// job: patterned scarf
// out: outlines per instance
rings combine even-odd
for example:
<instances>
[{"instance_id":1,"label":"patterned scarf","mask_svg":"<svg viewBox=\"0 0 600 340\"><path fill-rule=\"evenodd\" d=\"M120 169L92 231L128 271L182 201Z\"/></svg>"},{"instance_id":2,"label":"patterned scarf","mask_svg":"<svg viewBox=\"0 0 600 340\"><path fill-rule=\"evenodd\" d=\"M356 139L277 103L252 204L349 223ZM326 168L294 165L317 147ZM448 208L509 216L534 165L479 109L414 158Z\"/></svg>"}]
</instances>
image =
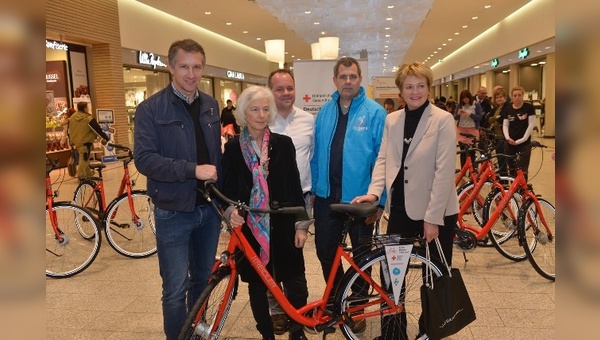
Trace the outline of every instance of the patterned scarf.
<instances>
[{"instance_id":1,"label":"patterned scarf","mask_svg":"<svg viewBox=\"0 0 600 340\"><path fill-rule=\"evenodd\" d=\"M252 174L253 182L249 206L253 208L258 208L269 209L269 191L267 182L268 170L268 154L270 135L270 129L265 127L260 155L259 157L252 146L252 140L246 126L241 132L239 140L243 157L246 164ZM265 265L269 262L270 246L270 214L248 213L246 220L248 226L261 247L259 256L263 265Z\"/></svg>"}]
</instances>

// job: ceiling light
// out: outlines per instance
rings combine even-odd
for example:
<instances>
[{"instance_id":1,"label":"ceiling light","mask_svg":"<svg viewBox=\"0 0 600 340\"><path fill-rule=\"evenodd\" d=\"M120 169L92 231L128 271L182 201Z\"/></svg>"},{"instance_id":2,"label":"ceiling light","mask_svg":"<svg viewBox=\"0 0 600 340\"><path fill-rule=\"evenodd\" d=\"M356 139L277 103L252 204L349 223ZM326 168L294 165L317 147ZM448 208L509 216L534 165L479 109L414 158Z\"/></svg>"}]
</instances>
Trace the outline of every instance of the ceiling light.
<instances>
[{"instance_id":1,"label":"ceiling light","mask_svg":"<svg viewBox=\"0 0 600 340\"><path fill-rule=\"evenodd\" d=\"M308 10L303 13L307 14L310 14L311 12L312 11Z\"/></svg>"},{"instance_id":2,"label":"ceiling light","mask_svg":"<svg viewBox=\"0 0 600 340\"><path fill-rule=\"evenodd\" d=\"M474 16L473 15L472 20L477 20L478 18L478 16Z\"/></svg>"},{"instance_id":3,"label":"ceiling light","mask_svg":"<svg viewBox=\"0 0 600 340\"><path fill-rule=\"evenodd\" d=\"M386 18L387 21L392 21L392 17L387 17L389 18Z\"/></svg>"},{"instance_id":4,"label":"ceiling light","mask_svg":"<svg viewBox=\"0 0 600 340\"><path fill-rule=\"evenodd\" d=\"M388 48L389 46L388 45L384 45L384 48Z\"/></svg>"},{"instance_id":5,"label":"ceiling light","mask_svg":"<svg viewBox=\"0 0 600 340\"><path fill-rule=\"evenodd\" d=\"M321 23L317 22L314 22L314 25L319 25Z\"/></svg>"},{"instance_id":6,"label":"ceiling light","mask_svg":"<svg viewBox=\"0 0 600 340\"><path fill-rule=\"evenodd\" d=\"M546 61L541 61L538 63L542 65L546 64Z\"/></svg>"},{"instance_id":7,"label":"ceiling light","mask_svg":"<svg viewBox=\"0 0 600 340\"><path fill-rule=\"evenodd\" d=\"M502 71L502 73L509 73L507 72L509 71L506 70Z\"/></svg>"},{"instance_id":8,"label":"ceiling light","mask_svg":"<svg viewBox=\"0 0 600 340\"><path fill-rule=\"evenodd\" d=\"M442 46L446 46L448 44L444 43L443 42Z\"/></svg>"},{"instance_id":9,"label":"ceiling light","mask_svg":"<svg viewBox=\"0 0 600 340\"><path fill-rule=\"evenodd\" d=\"M241 33L246 34L249 32L246 30L245 30Z\"/></svg>"},{"instance_id":10,"label":"ceiling light","mask_svg":"<svg viewBox=\"0 0 600 340\"><path fill-rule=\"evenodd\" d=\"M389 9L393 9L394 7L394 5L388 5L387 8Z\"/></svg>"},{"instance_id":11,"label":"ceiling light","mask_svg":"<svg viewBox=\"0 0 600 340\"><path fill-rule=\"evenodd\" d=\"M386 27L383 29L387 30L390 30L390 27Z\"/></svg>"},{"instance_id":12,"label":"ceiling light","mask_svg":"<svg viewBox=\"0 0 600 340\"><path fill-rule=\"evenodd\" d=\"M464 29L468 28L468 25L463 25L462 28Z\"/></svg>"},{"instance_id":13,"label":"ceiling light","mask_svg":"<svg viewBox=\"0 0 600 340\"><path fill-rule=\"evenodd\" d=\"M291 58L295 58L295 55L292 55ZM287 52L286 51L286 53L287 53Z\"/></svg>"},{"instance_id":14,"label":"ceiling light","mask_svg":"<svg viewBox=\"0 0 600 340\"><path fill-rule=\"evenodd\" d=\"M390 34L386 34L385 37L388 38L390 37Z\"/></svg>"},{"instance_id":15,"label":"ceiling light","mask_svg":"<svg viewBox=\"0 0 600 340\"><path fill-rule=\"evenodd\" d=\"M430 57L433 57L433 54L431 54Z\"/></svg>"},{"instance_id":16,"label":"ceiling light","mask_svg":"<svg viewBox=\"0 0 600 340\"><path fill-rule=\"evenodd\" d=\"M491 8L492 7L489 3L488 5L485 5L484 8L487 9Z\"/></svg>"},{"instance_id":17,"label":"ceiling light","mask_svg":"<svg viewBox=\"0 0 600 340\"><path fill-rule=\"evenodd\" d=\"M479 69L480 66L474 66L474 69Z\"/></svg>"},{"instance_id":18,"label":"ceiling light","mask_svg":"<svg viewBox=\"0 0 600 340\"><path fill-rule=\"evenodd\" d=\"M233 24L231 22L227 22L226 25L230 26Z\"/></svg>"},{"instance_id":19,"label":"ceiling light","mask_svg":"<svg viewBox=\"0 0 600 340\"><path fill-rule=\"evenodd\" d=\"M433 54L437 54L438 52L439 51L434 51Z\"/></svg>"},{"instance_id":20,"label":"ceiling light","mask_svg":"<svg viewBox=\"0 0 600 340\"><path fill-rule=\"evenodd\" d=\"M449 41L450 41L454 40L451 38L446 39Z\"/></svg>"},{"instance_id":21,"label":"ceiling light","mask_svg":"<svg viewBox=\"0 0 600 340\"><path fill-rule=\"evenodd\" d=\"M321 35L325 35L327 33L325 31L321 31Z\"/></svg>"},{"instance_id":22,"label":"ceiling light","mask_svg":"<svg viewBox=\"0 0 600 340\"><path fill-rule=\"evenodd\" d=\"M285 53L286 55L290 53L288 52L287 50ZM294 57L293 55L292 57Z\"/></svg>"},{"instance_id":23,"label":"ceiling light","mask_svg":"<svg viewBox=\"0 0 600 340\"><path fill-rule=\"evenodd\" d=\"M262 39L259 37L255 39L258 40L260 41Z\"/></svg>"},{"instance_id":24,"label":"ceiling light","mask_svg":"<svg viewBox=\"0 0 600 340\"><path fill-rule=\"evenodd\" d=\"M383 59L386 60L387 60L387 57L384 56Z\"/></svg>"},{"instance_id":25,"label":"ceiling light","mask_svg":"<svg viewBox=\"0 0 600 340\"><path fill-rule=\"evenodd\" d=\"M385 56L387 56L387 53L382 54Z\"/></svg>"},{"instance_id":26,"label":"ceiling light","mask_svg":"<svg viewBox=\"0 0 600 340\"><path fill-rule=\"evenodd\" d=\"M552 46L549 46L545 47L545 49L550 49L551 47Z\"/></svg>"},{"instance_id":27,"label":"ceiling light","mask_svg":"<svg viewBox=\"0 0 600 340\"><path fill-rule=\"evenodd\" d=\"M459 35L460 33L459 32L455 32L454 35Z\"/></svg>"},{"instance_id":28,"label":"ceiling light","mask_svg":"<svg viewBox=\"0 0 600 340\"><path fill-rule=\"evenodd\" d=\"M205 13L204 11L205 15L209 15L212 13L209 11L205 11Z\"/></svg>"},{"instance_id":29,"label":"ceiling light","mask_svg":"<svg viewBox=\"0 0 600 340\"><path fill-rule=\"evenodd\" d=\"M538 65L537 63L532 63L530 66L534 67Z\"/></svg>"},{"instance_id":30,"label":"ceiling light","mask_svg":"<svg viewBox=\"0 0 600 340\"><path fill-rule=\"evenodd\" d=\"M439 47L438 46L438 50L441 50L443 48Z\"/></svg>"}]
</instances>

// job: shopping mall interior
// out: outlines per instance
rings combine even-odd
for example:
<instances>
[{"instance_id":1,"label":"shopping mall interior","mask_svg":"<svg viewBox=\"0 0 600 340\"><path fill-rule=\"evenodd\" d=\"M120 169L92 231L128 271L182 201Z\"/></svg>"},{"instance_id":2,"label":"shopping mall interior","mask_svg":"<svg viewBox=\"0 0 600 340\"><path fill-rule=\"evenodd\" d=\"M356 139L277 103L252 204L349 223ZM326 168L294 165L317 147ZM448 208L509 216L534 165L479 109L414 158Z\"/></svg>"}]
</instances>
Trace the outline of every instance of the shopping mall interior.
<instances>
[{"instance_id":1,"label":"shopping mall interior","mask_svg":"<svg viewBox=\"0 0 600 340\"><path fill-rule=\"evenodd\" d=\"M484 86L491 98L493 88L499 86L509 90L518 86L524 88L524 100L534 105L536 119L532 139L549 147L532 151L529 180L536 193L555 206L555 181L556 43L553 0L516 0L506 1L472 0L444 1L260 0L200 1L121 0L87 1L83 16L80 3L73 0L46 0L46 156L59 161L61 167L51 173L52 184L61 188L56 201L71 201L79 179L67 175L66 167L71 151L65 141L64 116L68 109L84 101L105 131L111 131L111 141L133 148L136 108L145 100L171 83L168 62L168 48L173 41L191 37L202 45L206 52L206 63L198 89L216 99L221 110L228 99L236 103L239 96L249 86L266 85L269 73L279 68L291 69L296 79L296 106L314 113L335 90L329 71L338 58L346 56L358 59L363 70L362 85L369 97L381 104L389 98L398 106L398 89L394 83L395 71L404 63L419 62L431 68L434 78L429 94L431 102L440 97L457 99L464 89L474 94ZM74 276L60 279L46 278L46 339L164 339L161 303L161 283L157 255L139 259L128 258L116 253L104 239L99 255L87 269ZM454 266L460 269L477 315L477 320L447 339L555 339L555 282L539 275L528 261L513 262L501 256L493 247L482 246L464 255L459 249L454 249ZM224 339L260 339L249 304L246 284L242 283L220 337ZM91 151L94 160L108 165L104 172L107 197L116 197L123 167L98 140ZM312 227L304 250L310 299L318 299L324 287ZM136 178L136 189L146 190L146 178L135 171L135 160L130 167ZM267 42L284 42L276 56L266 49ZM228 234L222 232L219 243L219 252L227 246ZM339 329L326 339L343 339ZM307 333L309 339L320 339L324 335ZM276 339L288 339L287 332Z\"/></svg>"}]
</instances>

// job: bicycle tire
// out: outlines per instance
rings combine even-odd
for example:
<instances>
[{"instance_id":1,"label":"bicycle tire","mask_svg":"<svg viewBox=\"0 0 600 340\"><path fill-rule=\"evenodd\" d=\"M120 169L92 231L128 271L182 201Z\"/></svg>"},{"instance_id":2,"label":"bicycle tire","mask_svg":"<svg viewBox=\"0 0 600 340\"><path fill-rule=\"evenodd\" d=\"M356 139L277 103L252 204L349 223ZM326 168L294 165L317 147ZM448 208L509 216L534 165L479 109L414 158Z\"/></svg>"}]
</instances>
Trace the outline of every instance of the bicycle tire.
<instances>
[{"instance_id":1,"label":"bicycle tire","mask_svg":"<svg viewBox=\"0 0 600 340\"><path fill-rule=\"evenodd\" d=\"M521 199L519 194L514 194L498 218L494 223L488 233L490 241L500 254L508 259L517 262L526 260L527 256L521 245L518 237L519 233L517 223L519 207L518 203ZM500 190L495 189L488 195L484 209L484 218L487 224L489 219L497 208L503 198L503 194Z\"/></svg>"},{"instance_id":2,"label":"bicycle tire","mask_svg":"<svg viewBox=\"0 0 600 340\"><path fill-rule=\"evenodd\" d=\"M125 256L133 258L141 258L150 256L156 253L157 249L156 244L156 232L154 218L154 207L151 199L145 191L137 190L132 192L132 198L135 212L141 224L137 226L132 216L127 193L121 195L109 205L107 214L105 216L105 231L109 244L119 253Z\"/></svg>"},{"instance_id":3,"label":"bicycle tire","mask_svg":"<svg viewBox=\"0 0 600 340\"><path fill-rule=\"evenodd\" d=\"M547 279L553 281L555 281L555 207L545 199L536 198L542 211L540 215L533 199L529 198L523 205L519 214L519 229L522 240L523 247L529 261L538 274ZM543 216L553 236L552 239L548 237L546 229L541 220L539 215Z\"/></svg>"},{"instance_id":4,"label":"bicycle tire","mask_svg":"<svg viewBox=\"0 0 600 340\"><path fill-rule=\"evenodd\" d=\"M76 189L73 200L75 205L87 210L94 216L99 216L100 210L99 201L100 203L100 194L94 190L96 184L93 180L86 179L79 184ZM79 231L83 237L89 239L93 237L93 230L86 230L85 226L87 221L81 221L76 220L77 225Z\"/></svg>"},{"instance_id":5,"label":"bicycle tire","mask_svg":"<svg viewBox=\"0 0 600 340\"><path fill-rule=\"evenodd\" d=\"M380 217L375 223L374 230L374 235L376 236L381 235L385 235L387 231L387 228L389 220L389 215L388 213L384 211Z\"/></svg>"},{"instance_id":6,"label":"bicycle tire","mask_svg":"<svg viewBox=\"0 0 600 340\"><path fill-rule=\"evenodd\" d=\"M101 236L97 226L96 220L85 210L79 207L69 203L55 203L53 209L63 241L59 242L56 238L54 229L50 220L50 215L48 207L46 207L46 277L63 278L70 277L79 273L88 268L95 259L100 251L101 241ZM82 236L79 227L75 222L78 218L83 221L83 216L87 221L86 230L92 230L93 237L87 238Z\"/></svg>"},{"instance_id":7,"label":"bicycle tire","mask_svg":"<svg viewBox=\"0 0 600 340\"><path fill-rule=\"evenodd\" d=\"M424 281L424 266L431 267L434 277L441 277L446 271L441 264L425 259L424 250L413 247L411 254L410 263L407 270L404 282L405 290L399 301L404 301L405 311L406 321L399 316L392 316L386 320L379 314L365 319L366 325L363 331L354 333L351 326L346 323L340 324L340 328L345 338L354 340L365 339L373 339L381 335L382 321L396 323L398 327L403 328L402 323L406 322L407 339L414 339L419 333L419 318L422 312L420 293L420 288ZM386 305L381 303L383 301L376 291L365 292L366 294L353 292L352 288L360 277L359 273L351 267L343 277L336 295L335 305L339 308L340 313L345 313L348 307L356 308L358 303L368 305L363 311L367 312L385 311ZM381 268L387 268L387 261L384 247L372 251L363 257L357 265L362 271L371 273L371 279L382 287L382 282ZM392 338L401 339L399 333ZM390 299L395 299L390 291ZM356 297L357 293L361 297Z\"/></svg>"},{"instance_id":8,"label":"bicycle tire","mask_svg":"<svg viewBox=\"0 0 600 340\"><path fill-rule=\"evenodd\" d=\"M222 266L215 271L210 277L208 285L203 291L191 310L179 336L178 340L199 339L211 340L218 339L225 323L232 303L237 293L238 285L237 275L234 277L231 276L231 268L228 266Z\"/></svg>"}]
</instances>

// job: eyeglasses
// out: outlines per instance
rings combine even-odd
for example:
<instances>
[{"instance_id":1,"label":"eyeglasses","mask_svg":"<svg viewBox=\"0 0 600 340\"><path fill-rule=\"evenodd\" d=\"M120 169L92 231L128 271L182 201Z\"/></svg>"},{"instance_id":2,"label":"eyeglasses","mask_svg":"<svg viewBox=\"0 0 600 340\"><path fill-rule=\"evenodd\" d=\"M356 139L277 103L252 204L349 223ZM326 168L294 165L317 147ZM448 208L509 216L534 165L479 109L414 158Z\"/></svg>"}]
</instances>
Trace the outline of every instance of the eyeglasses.
<instances>
[{"instance_id":1,"label":"eyeglasses","mask_svg":"<svg viewBox=\"0 0 600 340\"><path fill-rule=\"evenodd\" d=\"M350 74L352 75L338 75L337 78L341 80L346 81L349 79L351 81L356 81L359 77L359 76L355 74Z\"/></svg>"}]
</instances>

